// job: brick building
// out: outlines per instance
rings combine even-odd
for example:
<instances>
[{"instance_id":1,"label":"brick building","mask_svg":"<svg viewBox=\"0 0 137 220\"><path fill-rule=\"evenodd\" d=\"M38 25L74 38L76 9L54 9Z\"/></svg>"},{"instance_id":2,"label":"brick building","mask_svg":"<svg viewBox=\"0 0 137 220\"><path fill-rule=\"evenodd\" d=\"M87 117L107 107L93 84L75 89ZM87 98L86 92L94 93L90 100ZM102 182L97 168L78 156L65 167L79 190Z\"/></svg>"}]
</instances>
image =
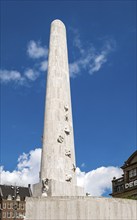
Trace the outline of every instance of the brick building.
<instances>
[{"instance_id":1,"label":"brick building","mask_svg":"<svg viewBox=\"0 0 137 220\"><path fill-rule=\"evenodd\" d=\"M0 185L0 219L3 220L14 220L18 219L23 220L25 215L25 198L27 197L31 197L32 193L31 192L30 185L28 185L28 187L9 186L7 186L9 185Z\"/></svg>"},{"instance_id":2,"label":"brick building","mask_svg":"<svg viewBox=\"0 0 137 220\"><path fill-rule=\"evenodd\" d=\"M123 169L123 173L122 177L117 179L114 177L112 181L112 194L109 194L113 196L111 197L126 198L137 199L137 149L127 160L121 168Z\"/></svg>"}]
</instances>

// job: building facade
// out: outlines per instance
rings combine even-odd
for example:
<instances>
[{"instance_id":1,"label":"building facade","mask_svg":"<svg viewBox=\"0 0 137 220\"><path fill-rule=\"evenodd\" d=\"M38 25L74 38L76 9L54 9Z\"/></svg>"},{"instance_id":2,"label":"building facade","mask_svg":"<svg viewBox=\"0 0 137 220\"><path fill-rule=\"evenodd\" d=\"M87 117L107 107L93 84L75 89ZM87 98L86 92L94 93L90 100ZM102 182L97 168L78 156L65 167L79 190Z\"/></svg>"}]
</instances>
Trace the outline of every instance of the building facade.
<instances>
[{"instance_id":1,"label":"building facade","mask_svg":"<svg viewBox=\"0 0 137 220\"><path fill-rule=\"evenodd\" d=\"M0 219L3 220L14 220L18 219L23 220L25 215L25 201L26 197L31 197L32 193L31 192L30 185L28 185L28 187L9 186L7 186L9 185L0 185Z\"/></svg>"},{"instance_id":2,"label":"building facade","mask_svg":"<svg viewBox=\"0 0 137 220\"><path fill-rule=\"evenodd\" d=\"M114 177L112 181L112 197L125 198L137 199L137 149L127 160L121 168L123 169L123 173L122 177L117 179Z\"/></svg>"}]
</instances>

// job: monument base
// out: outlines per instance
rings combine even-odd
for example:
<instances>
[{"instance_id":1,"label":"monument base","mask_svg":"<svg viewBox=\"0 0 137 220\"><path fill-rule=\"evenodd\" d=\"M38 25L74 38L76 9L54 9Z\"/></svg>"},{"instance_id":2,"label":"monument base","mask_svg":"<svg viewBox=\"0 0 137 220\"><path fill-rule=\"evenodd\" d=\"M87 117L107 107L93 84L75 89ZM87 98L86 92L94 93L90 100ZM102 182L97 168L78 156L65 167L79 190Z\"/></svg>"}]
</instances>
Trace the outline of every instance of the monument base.
<instances>
[{"instance_id":1,"label":"monument base","mask_svg":"<svg viewBox=\"0 0 137 220\"><path fill-rule=\"evenodd\" d=\"M31 197L26 199L26 220L109 220L136 220L137 214L137 201L134 200L113 198L106 198L100 197L102 198L84 196L82 197L77 197L73 196L69 197L64 197L58 196L60 197L55 197L35 198Z\"/></svg>"},{"instance_id":2,"label":"monument base","mask_svg":"<svg viewBox=\"0 0 137 220\"><path fill-rule=\"evenodd\" d=\"M48 188L47 192L43 192L43 187L41 182L33 185L33 197L37 197L54 196L85 196L84 188L77 186L72 185L71 182L61 182L54 180L49 180L48 184Z\"/></svg>"}]
</instances>

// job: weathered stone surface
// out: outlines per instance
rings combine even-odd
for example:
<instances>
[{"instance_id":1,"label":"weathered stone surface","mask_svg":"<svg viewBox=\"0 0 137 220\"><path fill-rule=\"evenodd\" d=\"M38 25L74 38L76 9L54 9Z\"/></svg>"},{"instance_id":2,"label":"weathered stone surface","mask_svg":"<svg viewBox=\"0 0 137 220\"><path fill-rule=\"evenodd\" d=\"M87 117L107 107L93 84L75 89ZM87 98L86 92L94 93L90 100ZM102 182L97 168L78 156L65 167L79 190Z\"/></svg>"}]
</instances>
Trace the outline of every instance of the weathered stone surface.
<instances>
[{"instance_id":1,"label":"weathered stone surface","mask_svg":"<svg viewBox=\"0 0 137 220\"><path fill-rule=\"evenodd\" d=\"M97 198L99 197L68 197L62 196L64 197L57 197L35 198L27 198L26 215L26 219L29 220L71 220L124 220L136 220L137 218L137 201L125 199L103 198L104 197Z\"/></svg>"},{"instance_id":2,"label":"weathered stone surface","mask_svg":"<svg viewBox=\"0 0 137 220\"><path fill-rule=\"evenodd\" d=\"M85 194L84 189L81 187L74 185L72 185L70 181L63 182L59 182L55 180L50 180L48 186L49 188L47 192L42 192L42 183L34 184L33 187L33 195L34 197L45 196L73 196L71 195L76 196L84 196Z\"/></svg>"},{"instance_id":3,"label":"weathered stone surface","mask_svg":"<svg viewBox=\"0 0 137 220\"><path fill-rule=\"evenodd\" d=\"M42 154L40 176L40 182L34 185L33 190L33 196L39 196L43 194L49 196L68 196L85 195L84 191L81 187L77 187L77 183L75 169L76 164L75 160L74 137L73 132L72 111L71 106L70 83L69 76L68 59L67 46L66 33L66 29L63 23L59 20L54 20L51 24L50 38L49 53L48 64L47 85L46 90L45 111L43 141ZM45 179L49 180L46 188L49 189L46 193L42 187L42 183Z\"/></svg>"}]
</instances>

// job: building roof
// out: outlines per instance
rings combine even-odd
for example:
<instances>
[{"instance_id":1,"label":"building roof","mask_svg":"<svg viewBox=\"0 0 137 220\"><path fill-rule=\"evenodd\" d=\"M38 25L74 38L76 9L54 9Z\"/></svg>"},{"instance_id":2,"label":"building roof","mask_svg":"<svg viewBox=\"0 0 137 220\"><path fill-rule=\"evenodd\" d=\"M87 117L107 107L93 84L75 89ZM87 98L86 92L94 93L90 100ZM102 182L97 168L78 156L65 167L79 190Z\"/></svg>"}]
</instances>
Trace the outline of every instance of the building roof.
<instances>
[{"instance_id":1,"label":"building roof","mask_svg":"<svg viewBox=\"0 0 137 220\"><path fill-rule=\"evenodd\" d=\"M15 192L11 185L10 186L8 185L0 185L0 198L7 199L10 194L13 198L14 195L14 191ZM18 187L18 194L16 195L19 195L21 200L24 200L26 196L27 197L31 197L32 193L31 194L31 190L29 186L27 187L25 187L15 186Z\"/></svg>"},{"instance_id":2,"label":"building roof","mask_svg":"<svg viewBox=\"0 0 137 220\"><path fill-rule=\"evenodd\" d=\"M137 158L136 160L137 156L137 149L125 162L123 166L121 167L122 169L129 165L130 164L137 163Z\"/></svg>"}]
</instances>

